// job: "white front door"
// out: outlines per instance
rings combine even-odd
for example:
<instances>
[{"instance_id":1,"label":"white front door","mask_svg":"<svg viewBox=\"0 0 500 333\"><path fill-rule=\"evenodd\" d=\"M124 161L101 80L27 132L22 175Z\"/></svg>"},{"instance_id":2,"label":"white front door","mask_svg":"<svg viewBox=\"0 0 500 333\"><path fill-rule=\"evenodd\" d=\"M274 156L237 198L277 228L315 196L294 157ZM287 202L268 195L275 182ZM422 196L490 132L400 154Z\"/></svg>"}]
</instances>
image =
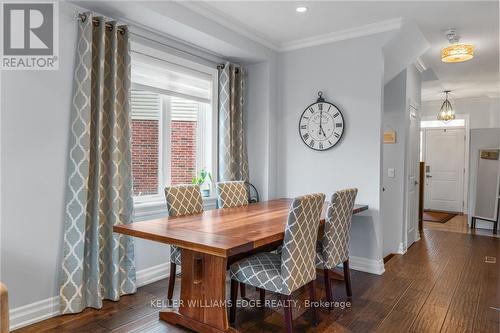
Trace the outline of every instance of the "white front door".
<instances>
[{"instance_id":1,"label":"white front door","mask_svg":"<svg viewBox=\"0 0 500 333\"><path fill-rule=\"evenodd\" d=\"M410 121L408 142L407 169L407 180L406 215L406 246L407 248L414 242L419 239L418 232L418 198L419 160L419 140L418 121L416 115L417 110L410 106Z\"/></svg>"},{"instance_id":2,"label":"white front door","mask_svg":"<svg viewBox=\"0 0 500 333\"><path fill-rule=\"evenodd\" d=\"M462 128L457 129L425 129L425 157L426 171L424 199L424 209L455 212L463 212L464 173L465 171L464 160L465 132Z\"/></svg>"}]
</instances>

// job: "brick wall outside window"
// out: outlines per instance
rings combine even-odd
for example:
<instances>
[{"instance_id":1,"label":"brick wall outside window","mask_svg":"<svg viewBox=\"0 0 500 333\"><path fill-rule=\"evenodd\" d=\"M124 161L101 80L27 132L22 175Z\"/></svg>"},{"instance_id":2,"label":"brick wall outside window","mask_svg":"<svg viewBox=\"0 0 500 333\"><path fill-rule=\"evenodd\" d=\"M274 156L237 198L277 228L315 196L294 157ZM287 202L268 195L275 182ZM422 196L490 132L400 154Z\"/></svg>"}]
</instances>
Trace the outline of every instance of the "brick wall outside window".
<instances>
[{"instance_id":1,"label":"brick wall outside window","mask_svg":"<svg viewBox=\"0 0 500 333\"><path fill-rule=\"evenodd\" d=\"M158 193L159 139L159 124L158 120L152 120L132 119L132 159L133 191L134 195L149 195ZM171 121L171 185L186 184L190 184L193 178L196 174L196 130L197 122L191 121Z\"/></svg>"},{"instance_id":2,"label":"brick wall outside window","mask_svg":"<svg viewBox=\"0 0 500 333\"><path fill-rule=\"evenodd\" d=\"M196 150L197 122L193 121L181 121L173 120L171 123L171 185L186 184L190 184L193 178L196 174Z\"/></svg>"},{"instance_id":3,"label":"brick wall outside window","mask_svg":"<svg viewBox=\"0 0 500 333\"><path fill-rule=\"evenodd\" d=\"M158 194L158 165L159 161L158 157L159 151L159 120L154 120L132 119L132 164L133 186L133 191L134 195L142 194L140 195Z\"/></svg>"}]
</instances>

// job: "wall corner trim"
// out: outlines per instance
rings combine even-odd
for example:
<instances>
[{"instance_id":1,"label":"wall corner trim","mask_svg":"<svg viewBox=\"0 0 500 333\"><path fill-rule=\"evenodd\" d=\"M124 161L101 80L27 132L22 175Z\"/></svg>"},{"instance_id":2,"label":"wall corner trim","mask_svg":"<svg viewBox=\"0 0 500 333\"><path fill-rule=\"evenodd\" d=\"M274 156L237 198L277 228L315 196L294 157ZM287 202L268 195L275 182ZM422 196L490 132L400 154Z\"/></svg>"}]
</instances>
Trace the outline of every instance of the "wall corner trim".
<instances>
[{"instance_id":1,"label":"wall corner trim","mask_svg":"<svg viewBox=\"0 0 500 333\"><path fill-rule=\"evenodd\" d=\"M23 327L60 315L59 302L59 296L55 296L50 298L49 298L19 307L11 309L9 314L10 318L10 331ZM136 285L139 287L149 284L168 277L170 272L170 263L167 263L154 266L136 272Z\"/></svg>"},{"instance_id":2,"label":"wall corner trim","mask_svg":"<svg viewBox=\"0 0 500 333\"><path fill-rule=\"evenodd\" d=\"M401 244L400 242L397 250L396 253L399 254L404 255L407 251L403 243L401 241Z\"/></svg>"}]
</instances>

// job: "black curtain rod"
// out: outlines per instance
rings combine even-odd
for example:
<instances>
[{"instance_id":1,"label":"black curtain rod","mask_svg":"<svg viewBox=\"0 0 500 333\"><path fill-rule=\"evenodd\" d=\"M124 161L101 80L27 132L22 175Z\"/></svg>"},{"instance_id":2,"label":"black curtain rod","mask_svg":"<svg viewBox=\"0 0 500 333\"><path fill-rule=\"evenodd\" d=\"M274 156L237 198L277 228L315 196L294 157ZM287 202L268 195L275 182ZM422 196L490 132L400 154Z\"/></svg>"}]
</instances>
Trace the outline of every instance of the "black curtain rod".
<instances>
[{"instance_id":1,"label":"black curtain rod","mask_svg":"<svg viewBox=\"0 0 500 333\"><path fill-rule=\"evenodd\" d=\"M78 15L78 19L83 22L84 22L87 20L88 16L86 13L79 13ZM92 23L96 26L98 26L100 22L100 21L97 17L93 17L92 19ZM120 26L118 26L117 29L117 31L121 33L122 35L125 34L126 30L126 29ZM105 27L109 29L111 31L113 28L113 24L105 22Z\"/></svg>"},{"instance_id":2,"label":"black curtain rod","mask_svg":"<svg viewBox=\"0 0 500 333\"><path fill-rule=\"evenodd\" d=\"M219 69L220 70L225 68L225 64L219 64L218 66L217 64L217 69ZM235 73L239 73L239 68L240 68L239 66L235 66Z\"/></svg>"},{"instance_id":3,"label":"black curtain rod","mask_svg":"<svg viewBox=\"0 0 500 333\"><path fill-rule=\"evenodd\" d=\"M83 22L87 21L88 15L89 14L85 13L78 13L77 18L79 20ZM92 17L92 21L95 26L99 26L100 20L96 17ZM194 55L185 51L179 49L177 50L190 55L193 56L206 60L206 59L203 58L196 55ZM126 30L122 27L119 26L117 29L121 34L125 34ZM105 24L107 28L111 30L114 26L110 23L105 22ZM223 69L225 68L225 64L220 64L216 66L218 70ZM239 74L239 67L235 66L235 72Z\"/></svg>"}]
</instances>

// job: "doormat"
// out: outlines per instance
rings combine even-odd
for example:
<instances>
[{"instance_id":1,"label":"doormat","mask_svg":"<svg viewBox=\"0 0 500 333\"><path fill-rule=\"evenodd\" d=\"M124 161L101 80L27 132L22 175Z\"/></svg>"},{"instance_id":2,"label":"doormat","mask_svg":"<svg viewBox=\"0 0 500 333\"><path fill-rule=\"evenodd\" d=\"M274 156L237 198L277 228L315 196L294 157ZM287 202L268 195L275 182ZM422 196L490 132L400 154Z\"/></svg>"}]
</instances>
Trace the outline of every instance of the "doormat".
<instances>
[{"instance_id":1,"label":"doormat","mask_svg":"<svg viewBox=\"0 0 500 333\"><path fill-rule=\"evenodd\" d=\"M458 215L454 213L441 212L435 211L427 210L423 212L423 220L428 222L445 223L454 217Z\"/></svg>"}]
</instances>

